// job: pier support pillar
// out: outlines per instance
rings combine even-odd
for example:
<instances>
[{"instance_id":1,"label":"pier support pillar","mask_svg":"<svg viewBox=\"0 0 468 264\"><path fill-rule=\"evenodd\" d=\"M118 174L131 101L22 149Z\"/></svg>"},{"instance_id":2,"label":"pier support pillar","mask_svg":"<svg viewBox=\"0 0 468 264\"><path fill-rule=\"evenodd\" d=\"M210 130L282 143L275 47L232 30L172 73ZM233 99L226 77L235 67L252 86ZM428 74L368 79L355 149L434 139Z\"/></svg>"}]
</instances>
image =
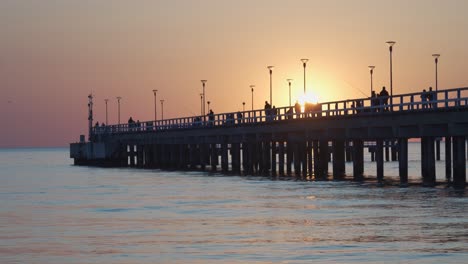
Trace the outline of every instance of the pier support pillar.
<instances>
[{"instance_id":1,"label":"pier support pillar","mask_svg":"<svg viewBox=\"0 0 468 264\"><path fill-rule=\"evenodd\" d=\"M363 140L357 139L353 141L353 176L355 180L362 180L364 171L364 145Z\"/></svg>"},{"instance_id":2,"label":"pier support pillar","mask_svg":"<svg viewBox=\"0 0 468 264\"><path fill-rule=\"evenodd\" d=\"M240 153L240 143L232 143L231 146L231 151L232 163L231 161L232 168L232 172L237 173L235 174L240 174L241 170Z\"/></svg>"},{"instance_id":3,"label":"pier support pillar","mask_svg":"<svg viewBox=\"0 0 468 264\"><path fill-rule=\"evenodd\" d=\"M199 147L200 149L200 156L199 154L201 169L203 171L205 171L206 167L207 159L207 148L208 148L207 144L203 143L200 143Z\"/></svg>"},{"instance_id":4,"label":"pier support pillar","mask_svg":"<svg viewBox=\"0 0 468 264\"><path fill-rule=\"evenodd\" d=\"M262 161L263 165L262 172L263 175L269 175L270 171L271 163L270 158L271 160L271 145L269 141L264 141L262 145Z\"/></svg>"},{"instance_id":5,"label":"pier support pillar","mask_svg":"<svg viewBox=\"0 0 468 264\"><path fill-rule=\"evenodd\" d=\"M277 150L276 143L274 140L271 144L271 171L272 175L276 176L277 170Z\"/></svg>"},{"instance_id":6,"label":"pier support pillar","mask_svg":"<svg viewBox=\"0 0 468 264\"><path fill-rule=\"evenodd\" d=\"M313 145L312 141L308 140L307 143L307 163L308 175L311 176L312 176L313 172L313 157L312 152L313 148L312 144ZM344 152L344 149L343 150Z\"/></svg>"},{"instance_id":7,"label":"pier support pillar","mask_svg":"<svg viewBox=\"0 0 468 264\"><path fill-rule=\"evenodd\" d=\"M211 146L210 150L210 155L211 161L210 163L211 167L211 171L215 172L217 171L218 159L217 143L213 143L209 145Z\"/></svg>"},{"instance_id":8,"label":"pier support pillar","mask_svg":"<svg viewBox=\"0 0 468 264\"><path fill-rule=\"evenodd\" d=\"M436 181L435 166L435 150L434 137L423 137L421 140L421 161L422 169L423 185L426 186L431 186L429 187L435 186Z\"/></svg>"},{"instance_id":9,"label":"pier support pillar","mask_svg":"<svg viewBox=\"0 0 468 264\"><path fill-rule=\"evenodd\" d=\"M346 144L345 149L346 158L346 162L351 162L353 160L352 155L352 149L350 145L350 141L346 141L345 144Z\"/></svg>"},{"instance_id":10,"label":"pier support pillar","mask_svg":"<svg viewBox=\"0 0 468 264\"><path fill-rule=\"evenodd\" d=\"M223 174L228 172L228 145L225 139L222 141L224 141L221 145L221 164Z\"/></svg>"},{"instance_id":11,"label":"pier support pillar","mask_svg":"<svg viewBox=\"0 0 468 264\"><path fill-rule=\"evenodd\" d=\"M307 141L302 141L299 143L300 149L300 157L302 168L302 175L304 178L304 180L307 176L308 171L307 164Z\"/></svg>"},{"instance_id":12,"label":"pier support pillar","mask_svg":"<svg viewBox=\"0 0 468 264\"><path fill-rule=\"evenodd\" d=\"M390 147L390 141L386 140L384 141L385 145L385 161L388 161L386 162L390 161L389 149Z\"/></svg>"},{"instance_id":13,"label":"pier support pillar","mask_svg":"<svg viewBox=\"0 0 468 264\"><path fill-rule=\"evenodd\" d=\"M292 170L293 154L293 144L290 140L285 143L287 144L286 146L287 158L286 156L287 161L286 165L287 169L287 175L290 176L292 175Z\"/></svg>"},{"instance_id":14,"label":"pier support pillar","mask_svg":"<svg viewBox=\"0 0 468 264\"><path fill-rule=\"evenodd\" d=\"M318 175L320 179L326 179L326 178L328 174L328 164L329 156L328 154L329 150L328 145L328 141L326 140L321 140L319 144L319 167L320 167L319 171L319 175Z\"/></svg>"},{"instance_id":15,"label":"pier support pillar","mask_svg":"<svg viewBox=\"0 0 468 264\"><path fill-rule=\"evenodd\" d=\"M377 140L376 141L376 147L375 152L377 167L377 180L379 184L383 183L384 173L384 169L383 150L383 140L379 139Z\"/></svg>"},{"instance_id":16,"label":"pier support pillar","mask_svg":"<svg viewBox=\"0 0 468 264\"><path fill-rule=\"evenodd\" d=\"M183 169L183 170L187 169L187 145L185 144L180 144L179 147L179 168Z\"/></svg>"},{"instance_id":17,"label":"pier support pillar","mask_svg":"<svg viewBox=\"0 0 468 264\"><path fill-rule=\"evenodd\" d=\"M345 173L345 144L343 140L336 140L332 142L333 146L333 177L336 181L336 179L341 179L344 177Z\"/></svg>"},{"instance_id":18,"label":"pier support pillar","mask_svg":"<svg viewBox=\"0 0 468 264\"><path fill-rule=\"evenodd\" d=\"M294 162L294 173L296 177L302 176L301 175L301 169L300 150L301 152L300 143L298 142L294 142L293 144L294 148L293 152L294 152L293 156Z\"/></svg>"},{"instance_id":19,"label":"pier support pillar","mask_svg":"<svg viewBox=\"0 0 468 264\"><path fill-rule=\"evenodd\" d=\"M285 152L284 143L285 142L281 141L277 143L279 144L278 145L279 165L279 174L280 176L284 176L284 163L285 161L284 156Z\"/></svg>"},{"instance_id":20,"label":"pier support pillar","mask_svg":"<svg viewBox=\"0 0 468 264\"><path fill-rule=\"evenodd\" d=\"M436 143L435 148L436 160L439 161L441 160L440 153L440 144L441 138L437 138L435 141L435 145Z\"/></svg>"},{"instance_id":21,"label":"pier support pillar","mask_svg":"<svg viewBox=\"0 0 468 264\"><path fill-rule=\"evenodd\" d=\"M196 144L190 144L189 149L189 157L190 169L194 170L195 169L196 169L197 162L195 161L197 160L196 153ZM164 156L164 153L163 154Z\"/></svg>"},{"instance_id":22,"label":"pier support pillar","mask_svg":"<svg viewBox=\"0 0 468 264\"><path fill-rule=\"evenodd\" d=\"M398 149L395 143L396 143L395 140L392 139L391 144L391 160L394 161L398 161Z\"/></svg>"},{"instance_id":23,"label":"pier support pillar","mask_svg":"<svg viewBox=\"0 0 468 264\"><path fill-rule=\"evenodd\" d=\"M452 138L450 137L445 137L445 160L446 176L446 180L447 182L451 182L452 172Z\"/></svg>"},{"instance_id":24,"label":"pier support pillar","mask_svg":"<svg viewBox=\"0 0 468 264\"><path fill-rule=\"evenodd\" d=\"M408 183L408 139L406 138L401 138L399 139L398 140L398 151L399 155L398 159L399 163L399 167L400 185L405 187Z\"/></svg>"},{"instance_id":25,"label":"pier support pillar","mask_svg":"<svg viewBox=\"0 0 468 264\"><path fill-rule=\"evenodd\" d=\"M315 179L318 179L320 174L321 174L320 168L320 164L319 145L319 141L315 140L314 142L313 140L313 172Z\"/></svg>"},{"instance_id":26,"label":"pier support pillar","mask_svg":"<svg viewBox=\"0 0 468 264\"><path fill-rule=\"evenodd\" d=\"M466 144L464 136L457 136L453 138L453 184L454 188L460 189L465 188L466 184Z\"/></svg>"}]
</instances>

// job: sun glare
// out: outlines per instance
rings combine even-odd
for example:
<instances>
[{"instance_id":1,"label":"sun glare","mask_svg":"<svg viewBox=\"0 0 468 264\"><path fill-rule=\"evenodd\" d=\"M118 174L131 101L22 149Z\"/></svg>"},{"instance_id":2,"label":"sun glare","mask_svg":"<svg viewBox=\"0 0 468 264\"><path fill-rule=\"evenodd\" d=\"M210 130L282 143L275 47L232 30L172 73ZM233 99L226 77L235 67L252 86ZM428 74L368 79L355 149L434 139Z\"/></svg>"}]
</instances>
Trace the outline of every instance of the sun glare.
<instances>
[{"instance_id":1,"label":"sun glare","mask_svg":"<svg viewBox=\"0 0 468 264\"><path fill-rule=\"evenodd\" d=\"M316 104L320 101L320 97L316 93L312 92L308 92L305 94L301 94L297 96L297 100L301 106L301 111L304 111L305 104L308 103Z\"/></svg>"}]
</instances>

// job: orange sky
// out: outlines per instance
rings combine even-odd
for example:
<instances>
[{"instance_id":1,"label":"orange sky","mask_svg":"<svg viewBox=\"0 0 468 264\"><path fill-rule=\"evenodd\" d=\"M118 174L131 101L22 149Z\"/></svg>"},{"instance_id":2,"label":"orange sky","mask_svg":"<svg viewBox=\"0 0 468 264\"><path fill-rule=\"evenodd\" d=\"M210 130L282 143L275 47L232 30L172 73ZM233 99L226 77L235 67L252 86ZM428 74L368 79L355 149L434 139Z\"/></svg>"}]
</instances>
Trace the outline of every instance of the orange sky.
<instances>
[{"instance_id":1,"label":"orange sky","mask_svg":"<svg viewBox=\"0 0 468 264\"><path fill-rule=\"evenodd\" d=\"M303 70L300 58L309 58L307 69L307 90L317 93L322 101L368 96L370 85L368 65L375 65L374 86L378 91L384 85L389 86L389 53L385 41L396 40L393 56L394 72L393 76L394 94L420 91L434 84L434 61L430 54L441 53L439 65L439 89L468 86L468 49L468 20L466 16L468 0L414 0L410 1L348 0L292 0L288 1L264 0L134 1L112 0L103 1L3 0L0 5L0 118L4 123L0 132L0 147L29 146L65 146L87 132L87 96L91 90L95 96L95 119L100 122L105 120L104 98L109 98L109 122L117 122L117 107L116 96L122 96L121 111L122 121L130 116L141 121L154 119L153 89L158 89L158 99L165 99L164 116L170 118L200 114L201 79L207 79L206 94L215 113L241 110L243 101L250 107L250 84L256 84L255 107L262 108L264 100L269 100L269 75L266 66L273 65L273 104L279 107L288 104L287 78L293 78L293 97L303 91Z\"/></svg>"}]
</instances>

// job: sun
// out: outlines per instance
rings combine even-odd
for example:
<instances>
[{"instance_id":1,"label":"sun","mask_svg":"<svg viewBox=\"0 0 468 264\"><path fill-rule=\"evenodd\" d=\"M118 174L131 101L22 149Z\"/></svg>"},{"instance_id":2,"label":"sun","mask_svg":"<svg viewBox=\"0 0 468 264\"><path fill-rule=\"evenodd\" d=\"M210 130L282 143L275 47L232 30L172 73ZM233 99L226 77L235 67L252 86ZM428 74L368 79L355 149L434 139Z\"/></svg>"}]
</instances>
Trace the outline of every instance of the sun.
<instances>
[{"instance_id":1,"label":"sun","mask_svg":"<svg viewBox=\"0 0 468 264\"><path fill-rule=\"evenodd\" d=\"M320 98L317 93L311 92L306 92L306 94L300 94L297 96L297 100L301 106L301 111L304 111L305 105L307 103L317 104L320 100Z\"/></svg>"}]
</instances>

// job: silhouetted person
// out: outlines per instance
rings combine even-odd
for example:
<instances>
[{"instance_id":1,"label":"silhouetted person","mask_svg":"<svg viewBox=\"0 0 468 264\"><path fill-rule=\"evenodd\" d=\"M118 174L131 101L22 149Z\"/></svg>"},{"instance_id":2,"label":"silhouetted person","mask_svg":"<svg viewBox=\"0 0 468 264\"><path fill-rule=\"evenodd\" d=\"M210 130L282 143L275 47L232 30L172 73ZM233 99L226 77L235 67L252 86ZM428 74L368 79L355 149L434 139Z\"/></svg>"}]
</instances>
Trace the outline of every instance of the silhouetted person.
<instances>
[{"instance_id":1,"label":"silhouetted person","mask_svg":"<svg viewBox=\"0 0 468 264\"><path fill-rule=\"evenodd\" d=\"M384 110L387 111L388 111L388 102L389 94L385 87L384 85L380 93L379 92L379 96L381 100L381 104L384 105Z\"/></svg>"},{"instance_id":2,"label":"silhouetted person","mask_svg":"<svg viewBox=\"0 0 468 264\"><path fill-rule=\"evenodd\" d=\"M427 102L428 96L428 94L424 88L420 96L421 98L422 105L422 109L424 109L428 108Z\"/></svg>"},{"instance_id":3,"label":"silhouetted person","mask_svg":"<svg viewBox=\"0 0 468 264\"><path fill-rule=\"evenodd\" d=\"M237 112L237 121L239 125L240 123L241 125L242 121L243 116L241 112Z\"/></svg>"},{"instance_id":4,"label":"silhouetted person","mask_svg":"<svg viewBox=\"0 0 468 264\"><path fill-rule=\"evenodd\" d=\"M209 126L213 126L214 122L214 113L211 108L208 115L209 121Z\"/></svg>"},{"instance_id":5,"label":"silhouetted person","mask_svg":"<svg viewBox=\"0 0 468 264\"><path fill-rule=\"evenodd\" d=\"M277 112L277 110L275 106L273 106L271 110L271 120L276 120Z\"/></svg>"},{"instance_id":6,"label":"silhouetted person","mask_svg":"<svg viewBox=\"0 0 468 264\"><path fill-rule=\"evenodd\" d=\"M297 118L301 117L300 116L301 111L301 107L297 100L296 101L294 107Z\"/></svg>"},{"instance_id":7,"label":"silhouetted person","mask_svg":"<svg viewBox=\"0 0 468 264\"><path fill-rule=\"evenodd\" d=\"M432 87L429 87L429 91L427 93L427 98L429 102L429 107L434 108L436 108L436 104L435 99L436 101L436 95L435 91L432 90Z\"/></svg>"}]
</instances>

